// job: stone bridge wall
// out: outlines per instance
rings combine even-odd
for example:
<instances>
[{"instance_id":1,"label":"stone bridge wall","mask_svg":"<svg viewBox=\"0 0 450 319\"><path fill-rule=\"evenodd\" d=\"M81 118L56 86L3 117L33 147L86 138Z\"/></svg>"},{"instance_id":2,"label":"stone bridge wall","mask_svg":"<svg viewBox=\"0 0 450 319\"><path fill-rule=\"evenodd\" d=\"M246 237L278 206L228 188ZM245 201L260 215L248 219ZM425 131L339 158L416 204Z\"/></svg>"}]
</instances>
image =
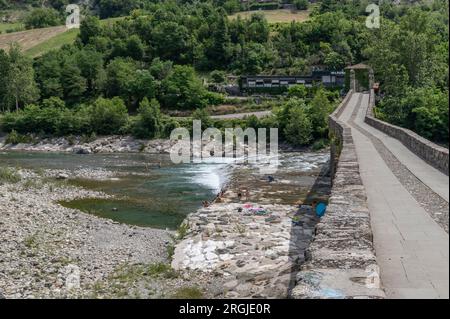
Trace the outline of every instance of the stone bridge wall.
<instances>
[{"instance_id":1,"label":"stone bridge wall","mask_svg":"<svg viewBox=\"0 0 450 319\"><path fill-rule=\"evenodd\" d=\"M373 90L370 91L370 103L367 114L365 118L366 123L394 138L398 140L414 153L429 164L447 175L449 174L449 150L434 143L422 137L410 130L390 124L375 118L373 113L373 109L375 106L375 95Z\"/></svg>"},{"instance_id":2,"label":"stone bridge wall","mask_svg":"<svg viewBox=\"0 0 450 319\"><path fill-rule=\"evenodd\" d=\"M377 264L373 246L373 238L370 223L370 217L365 190L360 176L357 156L350 128L338 119L347 105L352 95L351 90L336 111L330 116L329 121L330 130L341 145L340 155L336 167L330 201L326 214L316 228L315 238L307 253L307 260L297 276L296 285L292 291L291 296L298 299L311 298L324 299L335 298L384 298L384 292L380 288L379 269Z\"/></svg>"}]
</instances>

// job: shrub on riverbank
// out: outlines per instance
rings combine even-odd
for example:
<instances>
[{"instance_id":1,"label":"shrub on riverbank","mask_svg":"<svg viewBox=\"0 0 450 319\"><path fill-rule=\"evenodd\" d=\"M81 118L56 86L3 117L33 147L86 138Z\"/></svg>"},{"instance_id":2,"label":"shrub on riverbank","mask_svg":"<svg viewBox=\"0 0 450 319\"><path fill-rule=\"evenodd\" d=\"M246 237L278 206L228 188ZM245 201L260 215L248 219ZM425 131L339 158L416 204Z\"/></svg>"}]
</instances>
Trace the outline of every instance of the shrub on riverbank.
<instances>
[{"instance_id":1,"label":"shrub on riverbank","mask_svg":"<svg viewBox=\"0 0 450 319\"><path fill-rule=\"evenodd\" d=\"M211 119L206 109L200 108L193 113L191 118L174 119L161 113L158 101L154 99L150 101L145 97L141 103L136 116L129 116L125 104L121 98L117 97L111 99L99 98L91 104L85 104L69 109L62 100L55 98L45 100L39 105L29 105L22 110L5 113L0 120L1 129L6 133L10 133L6 140L7 144L30 143L34 140L31 136L68 136L125 135L131 134L137 138L149 139L154 138L169 138L172 130L178 127L184 127L192 132L192 119L202 120L202 130L211 127L216 127L224 133L226 128L279 128L280 141L286 141L296 146L307 146L318 140L324 140L328 138L328 116L331 112L336 101L334 93L319 89L311 99L290 98L279 107L275 108L274 115L259 119L255 115L242 119Z\"/></svg>"},{"instance_id":2,"label":"shrub on riverbank","mask_svg":"<svg viewBox=\"0 0 450 319\"><path fill-rule=\"evenodd\" d=\"M7 183L17 183L21 180L21 176L14 170L6 167L0 167L0 184Z\"/></svg>"}]
</instances>

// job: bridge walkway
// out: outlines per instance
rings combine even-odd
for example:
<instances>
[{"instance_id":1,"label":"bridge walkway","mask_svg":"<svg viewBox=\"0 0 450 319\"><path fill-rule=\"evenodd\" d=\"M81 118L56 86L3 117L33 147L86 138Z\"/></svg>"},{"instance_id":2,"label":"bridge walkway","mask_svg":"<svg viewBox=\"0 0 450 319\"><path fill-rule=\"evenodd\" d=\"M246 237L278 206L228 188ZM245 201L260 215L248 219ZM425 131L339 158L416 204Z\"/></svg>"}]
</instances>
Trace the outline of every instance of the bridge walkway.
<instances>
[{"instance_id":1,"label":"bridge walkway","mask_svg":"<svg viewBox=\"0 0 450 319\"><path fill-rule=\"evenodd\" d=\"M346 122L351 128L360 167L362 179L367 193L377 258L380 267L382 283L388 298L449 298L449 248L448 225L448 203L449 183L448 176L430 166L397 141L364 123L364 119L369 103L369 94L354 94L340 117L341 121Z\"/></svg>"}]
</instances>

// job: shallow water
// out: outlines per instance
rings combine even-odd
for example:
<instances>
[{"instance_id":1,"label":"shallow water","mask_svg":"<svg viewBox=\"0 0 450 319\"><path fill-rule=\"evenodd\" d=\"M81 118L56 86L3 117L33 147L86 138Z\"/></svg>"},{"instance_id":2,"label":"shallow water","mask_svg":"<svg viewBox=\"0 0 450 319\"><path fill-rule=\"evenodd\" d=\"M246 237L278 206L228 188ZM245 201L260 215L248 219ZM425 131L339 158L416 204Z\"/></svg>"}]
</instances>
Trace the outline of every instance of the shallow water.
<instances>
[{"instance_id":1,"label":"shallow water","mask_svg":"<svg viewBox=\"0 0 450 319\"><path fill-rule=\"evenodd\" d=\"M74 171L80 169L106 170L116 172L118 177L105 180L79 179L70 179L71 184L117 196L117 199L84 199L60 203L67 207L74 208L123 223L148 227L176 229L186 216L199 208L203 200L212 200L227 180L227 165L214 163L185 165L176 165L172 163L167 155L129 154L102 154L86 155L43 153L8 152L0 154L0 165L16 166L31 169L64 169Z\"/></svg>"}]
</instances>

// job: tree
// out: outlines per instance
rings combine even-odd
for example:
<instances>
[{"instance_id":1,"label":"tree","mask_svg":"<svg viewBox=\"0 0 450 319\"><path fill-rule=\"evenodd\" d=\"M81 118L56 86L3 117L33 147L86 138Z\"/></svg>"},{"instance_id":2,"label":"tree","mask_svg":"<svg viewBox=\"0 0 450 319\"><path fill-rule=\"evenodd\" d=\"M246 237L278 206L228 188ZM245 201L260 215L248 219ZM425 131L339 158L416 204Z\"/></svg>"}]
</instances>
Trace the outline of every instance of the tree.
<instances>
[{"instance_id":1,"label":"tree","mask_svg":"<svg viewBox=\"0 0 450 319\"><path fill-rule=\"evenodd\" d=\"M222 68L228 65L231 55L231 48L230 37L228 27L228 19L225 12L220 12L220 16L215 24L211 27L212 29L211 40L206 42L204 53L209 62L209 68L213 67Z\"/></svg>"},{"instance_id":2,"label":"tree","mask_svg":"<svg viewBox=\"0 0 450 319\"><path fill-rule=\"evenodd\" d=\"M157 25L153 30L151 36L154 56L157 56L164 60L171 60L180 63L185 63L191 60L189 54L191 50L190 41L191 36L188 29L184 26L172 21L165 21Z\"/></svg>"},{"instance_id":3,"label":"tree","mask_svg":"<svg viewBox=\"0 0 450 319\"><path fill-rule=\"evenodd\" d=\"M98 7L100 12L100 16L103 18L122 16L131 14L130 12L141 7L144 1L140 0L95 0L96 4Z\"/></svg>"},{"instance_id":4,"label":"tree","mask_svg":"<svg viewBox=\"0 0 450 319\"><path fill-rule=\"evenodd\" d=\"M52 7L57 10L61 12L64 11L64 10L69 3L69 0L49 0L51 7Z\"/></svg>"},{"instance_id":5,"label":"tree","mask_svg":"<svg viewBox=\"0 0 450 319\"><path fill-rule=\"evenodd\" d=\"M312 140L313 129L311 122L305 109L297 106L292 108L289 112L289 120L283 132L286 140L294 145L301 146L308 145Z\"/></svg>"},{"instance_id":6,"label":"tree","mask_svg":"<svg viewBox=\"0 0 450 319\"><path fill-rule=\"evenodd\" d=\"M236 69L240 70L241 73L246 74L257 74L266 68L267 68L273 58L272 52L271 54L264 45L257 43L251 42L244 45L238 55L233 65Z\"/></svg>"},{"instance_id":7,"label":"tree","mask_svg":"<svg viewBox=\"0 0 450 319\"><path fill-rule=\"evenodd\" d=\"M213 82L213 83L220 84L224 83L226 80L226 73L222 71L214 70L216 71L211 72L211 74L210 75Z\"/></svg>"},{"instance_id":8,"label":"tree","mask_svg":"<svg viewBox=\"0 0 450 319\"><path fill-rule=\"evenodd\" d=\"M116 58L109 63L106 69L106 78L105 89L107 97L121 96L126 100L128 105L131 105L132 99L130 87L130 83L134 82L137 67L134 61L130 59L120 58Z\"/></svg>"},{"instance_id":9,"label":"tree","mask_svg":"<svg viewBox=\"0 0 450 319\"><path fill-rule=\"evenodd\" d=\"M76 101L86 92L87 86L87 82L85 78L81 76L81 71L74 61L68 60L63 63L61 74L61 78L60 81L63 89L64 99L72 102Z\"/></svg>"},{"instance_id":10,"label":"tree","mask_svg":"<svg viewBox=\"0 0 450 319\"><path fill-rule=\"evenodd\" d=\"M307 0L294 0L294 4L297 9L300 10L307 10L309 6L309 1Z\"/></svg>"},{"instance_id":11,"label":"tree","mask_svg":"<svg viewBox=\"0 0 450 319\"><path fill-rule=\"evenodd\" d=\"M160 106L158 101L152 98L151 102L146 98L144 98L140 104L138 111L139 116L134 128L134 135L139 138L151 138L158 137L161 133L163 129L162 120L162 116L160 110Z\"/></svg>"},{"instance_id":12,"label":"tree","mask_svg":"<svg viewBox=\"0 0 450 319\"><path fill-rule=\"evenodd\" d=\"M102 27L98 18L94 16L87 16L81 23L80 28L80 32L79 37L81 41L85 45L89 43L91 38L93 38L101 36L103 32Z\"/></svg>"},{"instance_id":13,"label":"tree","mask_svg":"<svg viewBox=\"0 0 450 319\"><path fill-rule=\"evenodd\" d=\"M19 47L15 45L10 47L9 56L10 66L9 75L7 82L7 100L12 102L15 106L16 110L18 111L20 106L36 101L40 95L34 78L35 74L30 60L23 55Z\"/></svg>"},{"instance_id":14,"label":"tree","mask_svg":"<svg viewBox=\"0 0 450 319\"><path fill-rule=\"evenodd\" d=\"M41 97L45 99L53 96L63 98L63 89L61 83L61 74L62 70L61 65L61 60L64 55L62 51L60 52L52 51L46 54L35 60L34 68L36 73L36 80L41 93Z\"/></svg>"},{"instance_id":15,"label":"tree","mask_svg":"<svg viewBox=\"0 0 450 319\"><path fill-rule=\"evenodd\" d=\"M213 126L213 122L209 114L206 110L207 109L197 109L193 112L192 117L193 119L201 121L201 124L202 130L205 130Z\"/></svg>"},{"instance_id":16,"label":"tree","mask_svg":"<svg viewBox=\"0 0 450 319\"><path fill-rule=\"evenodd\" d=\"M328 138L328 116L332 113L333 109L332 105L328 99L325 89L319 89L316 93L314 97L311 101L307 109L307 113L312 125L314 138Z\"/></svg>"},{"instance_id":17,"label":"tree","mask_svg":"<svg viewBox=\"0 0 450 319\"><path fill-rule=\"evenodd\" d=\"M91 120L92 126L98 134L118 134L121 128L127 123L128 119L128 115L127 110L124 103L122 99L117 97L110 99L98 98L95 102L92 109L91 116Z\"/></svg>"},{"instance_id":18,"label":"tree","mask_svg":"<svg viewBox=\"0 0 450 319\"><path fill-rule=\"evenodd\" d=\"M304 99L306 98L308 94L308 90L305 85L293 85L295 86L291 86L288 90L288 93L290 97L294 97L302 99Z\"/></svg>"},{"instance_id":19,"label":"tree","mask_svg":"<svg viewBox=\"0 0 450 319\"><path fill-rule=\"evenodd\" d=\"M90 93L94 93L99 91L102 87L104 83L106 75L105 76L105 71L103 66L104 62L102 53L101 53L89 48L81 50L77 53L75 57L78 67L80 68L81 74L87 81L87 91Z\"/></svg>"},{"instance_id":20,"label":"tree","mask_svg":"<svg viewBox=\"0 0 450 319\"><path fill-rule=\"evenodd\" d=\"M145 47L139 36L135 35L132 35L127 39L126 46L127 55L135 60L141 60L144 56L145 51Z\"/></svg>"},{"instance_id":21,"label":"tree","mask_svg":"<svg viewBox=\"0 0 450 319\"><path fill-rule=\"evenodd\" d=\"M158 80L162 80L166 78L171 74L173 67L173 62L168 60L169 61L163 61L159 58L155 58L152 62L149 69L151 74L154 78Z\"/></svg>"},{"instance_id":22,"label":"tree","mask_svg":"<svg viewBox=\"0 0 450 319\"><path fill-rule=\"evenodd\" d=\"M3 50L0 49L0 110L4 111L8 109L9 105L8 100L7 102L8 96L8 81L10 74L10 63L8 54Z\"/></svg>"},{"instance_id":23,"label":"tree","mask_svg":"<svg viewBox=\"0 0 450 319\"><path fill-rule=\"evenodd\" d=\"M156 93L155 80L148 70L137 70L135 74L134 78L129 84L129 90L133 100L133 102L138 102L145 98L149 99L153 99Z\"/></svg>"},{"instance_id":24,"label":"tree","mask_svg":"<svg viewBox=\"0 0 450 319\"><path fill-rule=\"evenodd\" d=\"M162 98L166 107L183 109L202 108L208 105L208 98L207 91L203 86L202 81L197 76L194 69L189 66L176 65L173 70L173 71L162 83L163 96Z\"/></svg>"},{"instance_id":25,"label":"tree","mask_svg":"<svg viewBox=\"0 0 450 319\"><path fill-rule=\"evenodd\" d=\"M326 55L325 61L324 62L327 67L328 70L335 71L343 70L346 64L345 60L342 57L339 53L333 51Z\"/></svg>"}]
</instances>

